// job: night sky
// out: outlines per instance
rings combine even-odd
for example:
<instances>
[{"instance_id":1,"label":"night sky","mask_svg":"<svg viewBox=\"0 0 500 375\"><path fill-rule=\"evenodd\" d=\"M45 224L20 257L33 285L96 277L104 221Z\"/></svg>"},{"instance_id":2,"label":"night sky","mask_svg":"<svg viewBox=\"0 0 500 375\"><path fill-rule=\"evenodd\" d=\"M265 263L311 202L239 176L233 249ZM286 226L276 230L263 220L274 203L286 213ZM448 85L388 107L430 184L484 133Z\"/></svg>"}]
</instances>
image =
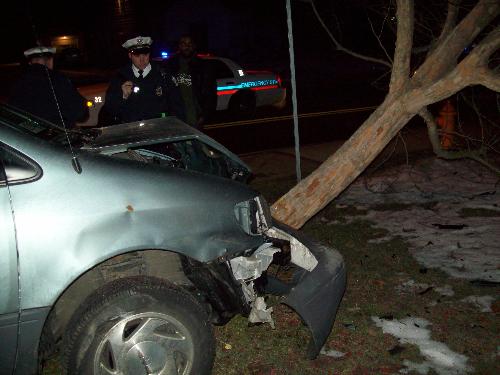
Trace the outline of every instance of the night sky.
<instances>
[{"instance_id":1,"label":"night sky","mask_svg":"<svg viewBox=\"0 0 500 375\"><path fill-rule=\"evenodd\" d=\"M256 65L263 61L287 62L288 48L285 0L212 0L208 1L198 0L91 0L83 1L51 0L47 1L22 0L5 2L0 22L4 39L1 62L14 62L22 59L22 52L40 41L45 44L50 43L50 37L61 35L78 35L90 64L108 66L123 61L124 53L119 45L129 37L139 34L152 35L156 54L161 49L173 51L179 35L188 32L196 37L200 50L236 59L241 62ZM316 20L309 4L301 1L292 0L294 18L294 36L297 49L305 54L305 58L333 51L325 33ZM350 43L356 44L355 34L363 37L363 30L355 33L348 29L356 23L349 14L347 4L339 4L334 8L331 1L315 1L329 24L335 28L341 18L345 30L341 37ZM343 17L337 17L340 8Z\"/></svg>"},{"instance_id":2,"label":"night sky","mask_svg":"<svg viewBox=\"0 0 500 375\"><path fill-rule=\"evenodd\" d=\"M113 63L115 59L113 55L120 52L120 44L129 37L139 34L152 36L155 41L155 46L173 50L176 41L181 34L189 32L195 36L201 50L238 56L266 53L287 50L285 1L235 1L214 0L210 1L186 0L157 1L151 0L88 0L84 2L76 2L59 0L45 1L23 0L19 2L8 1L1 17L2 35L7 36L4 40L1 58L2 62L12 62L20 59L24 50L36 44L37 40L45 44L50 43L50 37L61 35L78 35L85 45L85 52L89 54L93 63Z\"/></svg>"}]
</instances>

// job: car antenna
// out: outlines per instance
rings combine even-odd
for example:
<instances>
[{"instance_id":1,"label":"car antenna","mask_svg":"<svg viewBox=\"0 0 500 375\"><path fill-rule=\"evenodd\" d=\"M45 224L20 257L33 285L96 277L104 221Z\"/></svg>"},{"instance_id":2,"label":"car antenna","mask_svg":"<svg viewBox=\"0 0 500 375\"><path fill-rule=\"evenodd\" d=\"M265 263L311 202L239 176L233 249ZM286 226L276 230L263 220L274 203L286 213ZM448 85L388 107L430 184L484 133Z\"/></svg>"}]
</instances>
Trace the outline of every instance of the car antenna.
<instances>
[{"instance_id":1,"label":"car antenna","mask_svg":"<svg viewBox=\"0 0 500 375\"><path fill-rule=\"evenodd\" d=\"M81 165L77 156L72 146L69 135L68 130L61 111L58 99L55 92L54 87L52 80L50 76L48 66L44 65L45 70L57 108L61 122L63 126L64 132L69 145L72 156L71 163L74 170L80 175L82 171ZM36 40L38 46L41 46L40 40L38 34L34 20L34 19L30 11L29 3L27 1L26 6L27 4L28 15L31 21L32 30Z\"/></svg>"},{"instance_id":2,"label":"car antenna","mask_svg":"<svg viewBox=\"0 0 500 375\"><path fill-rule=\"evenodd\" d=\"M53 83L50 76L48 67L44 65L47 76L51 89L57 108L63 127L65 135L69 145L70 151L72 155L71 163L76 173L81 174L82 170L81 165L71 143L68 130L61 111L59 103L54 88Z\"/></svg>"}]
</instances>

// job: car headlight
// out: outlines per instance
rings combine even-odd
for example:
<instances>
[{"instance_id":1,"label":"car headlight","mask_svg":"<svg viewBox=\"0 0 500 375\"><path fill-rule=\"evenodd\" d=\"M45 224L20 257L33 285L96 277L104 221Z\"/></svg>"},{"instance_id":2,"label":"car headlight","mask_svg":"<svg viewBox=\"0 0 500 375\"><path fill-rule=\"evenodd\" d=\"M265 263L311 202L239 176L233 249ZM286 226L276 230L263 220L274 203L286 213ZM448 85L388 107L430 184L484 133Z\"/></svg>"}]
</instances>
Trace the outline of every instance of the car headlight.
<instances>
[{"instance_id":1,"label":"car headlight","mask_svg":"<svg viewBox=\"0 0 500 375\"><path fill-rule=\"evenodd\" d=\"M261 195L252 199L238 203L234 207L235 216L237 221L242 228L244 232L250 235L260 235L272 226L272 220L269 207L266 201Z\"/></svg>"}]
</instances>

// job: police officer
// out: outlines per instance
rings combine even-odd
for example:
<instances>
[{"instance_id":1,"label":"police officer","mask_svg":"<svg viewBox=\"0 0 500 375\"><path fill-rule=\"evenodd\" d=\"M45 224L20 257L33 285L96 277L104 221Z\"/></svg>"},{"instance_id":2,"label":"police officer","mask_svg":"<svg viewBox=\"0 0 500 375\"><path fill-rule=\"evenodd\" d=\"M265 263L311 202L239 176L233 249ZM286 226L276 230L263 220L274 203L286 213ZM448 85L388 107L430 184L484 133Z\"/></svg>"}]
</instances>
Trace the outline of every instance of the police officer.
<instances>
[{"instance_id":1,"label":"police officer","mask_svg":"<svg viewBox=\"0 0 500 375\"><path fill-rule=\"evenodd\" d=\"M120 69L117 75L111 80L110 85L106 93L106 102L101 111L105 111L107 118L111 117L113 123L123 123L161 117L164 114L172 115L171 101L174 94L175 87L171 78L163 69L150 62L150 47L153 40L149 37L138 36L127 41L121 45L128 50L130 63Z\"/></svg>"},{"instance_id":2,"label":"police officer","mask_svg":"<svg viewBox=\"0 0 500 375\"><path fill-rule=\"evenodd\" d=\"M88 117L88 109L86 99L80 95L68 78L61 73L53 70L55 48L40 46L27 49L24 54L28 61L27 67L19 80L13 85L8 102L13 106L58 125L70 128L74 126L76 122L83 121Z\"/></svg>"}]
</instances>

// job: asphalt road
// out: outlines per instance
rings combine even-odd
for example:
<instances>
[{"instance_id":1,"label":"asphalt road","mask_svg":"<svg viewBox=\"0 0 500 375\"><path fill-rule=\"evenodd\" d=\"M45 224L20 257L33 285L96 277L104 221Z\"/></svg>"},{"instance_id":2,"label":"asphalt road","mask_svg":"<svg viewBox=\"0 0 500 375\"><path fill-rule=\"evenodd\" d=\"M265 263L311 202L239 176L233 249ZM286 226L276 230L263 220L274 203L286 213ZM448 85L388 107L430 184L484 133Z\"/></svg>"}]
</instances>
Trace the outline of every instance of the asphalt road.
<instances>
[{"instance_id":1,"label":"asphalt road","mask_svg":"<svg viewBox=\"0 0 500 375\"><path fill-rule=\"evenodd\" d=\"M295 144L293 116L288 112L278 112L267 109L260 112L252 120L232 121L222 116L206 126L204 131L209 135L236 153L245 153L275 148L289 147ZM368 107L355 107L336 110L299 113L299 139L301 144L309 144L347 139L369 115L374 107Z\"/></svg>"}]
</instances>

